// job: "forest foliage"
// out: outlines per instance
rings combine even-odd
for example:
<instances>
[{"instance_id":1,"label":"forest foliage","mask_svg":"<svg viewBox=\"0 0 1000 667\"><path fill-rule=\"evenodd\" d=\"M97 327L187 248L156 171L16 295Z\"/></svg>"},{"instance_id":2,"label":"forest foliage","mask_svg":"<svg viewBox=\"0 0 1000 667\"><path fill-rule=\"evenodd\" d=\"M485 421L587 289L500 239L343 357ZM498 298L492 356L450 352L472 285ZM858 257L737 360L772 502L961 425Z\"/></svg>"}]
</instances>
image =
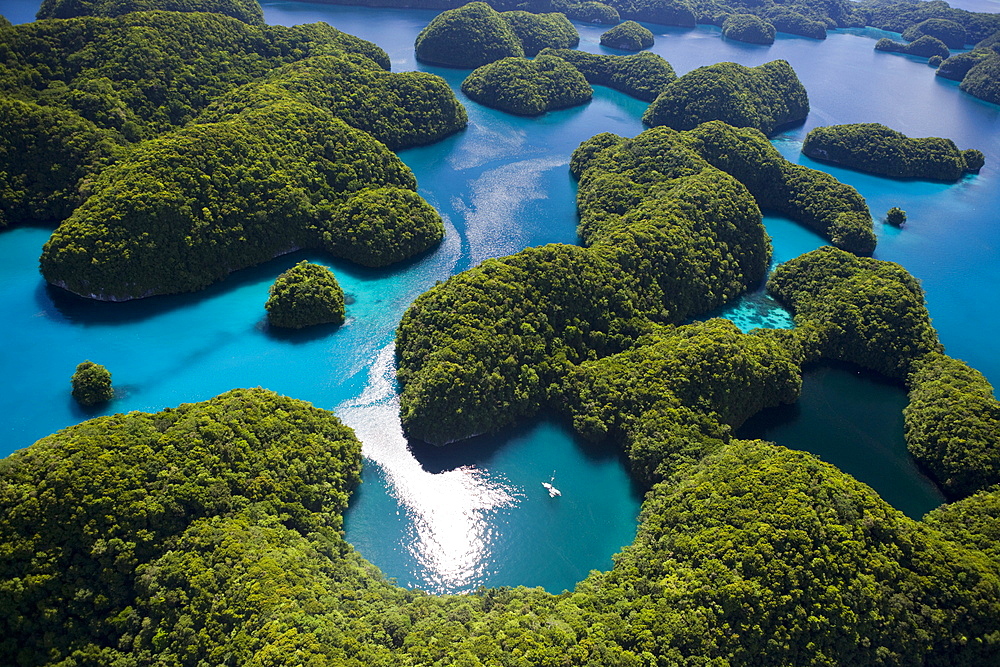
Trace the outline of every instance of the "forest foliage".
<instances>
[{"instance_id":1,"label":"forest foliage","mask_svg":"<svg viewBox=\"0 0 1000 667\"><path fill-rule=\"evenodd\" d=\"M640 51L652 47L654 43L654 37L651 31L635 21L625 21L604 32L600 38L600 43L604 46L621 50L634 51Z\"/></svg>"},{"instance_id":2,"label":"forest foliage","mask_svg":"<svg viewBox=\"0 0 1000 667\"><path fill-rule=\"evenodd\" d=\"M140 11L204 12L225 15L250 24L264 25L262 8L256 0L42 0L41 4L36 16L39 20L51 18L75 18L81 16L94 16L113 17Z\"/></svg>"},{"instance_id":3,"label":"forest foliage","mask_svg":"<svg viewBox=\"0 0 1000 667\"><path fill-rule=\"evenodd\" d=\"M278 276L269 289L269 297L265 304L269 326L298 329L319 324L341 324L345 321L344 293L333 272L328 267L303 260Z\"/></svg>"},{"instance_id":4,"label":"forest foliage","mask_svg":"<svg viewBox=\"0 0 1000 667\"><path fill-rule=\"evenodd\" d=\"M664 125L680 130L689 130L706 121L720 120L736 127L753 127L769 135L780 127L803 121L810 111L806 90L787 61L777 60L752 68L729 62L700 67L684 75L666 87L643 115L643 123L652 127Z\"/></svg>"},{"instance_id":5,"label":"forest foliage","mask_svg":"<svg viewBox=\"0 0 1000 667\"><path fill-rule=\"evenodd\" d=\"M374 45L320 23L292 28L252 26L217 14L147 12L112 18L87 17L46 21L7 30L8 64L0 68L0 110L11 129L0 141L0 190L4 195L2 220L64 220L44 248L41 264L46 279L80 295L115 300L200 289L234 271L298 248L319 248L367 265L380 266L418 254L440 241L444 226L432 208L416 194L412 173L388 150L434 142L465 127L466 113L444 80L426 73L390 74L387 55ZM22 160L24 149L33 150L37 160Z\"/></svg>"},{"instance_id":6,"label":"forest foliage","mask_svg":"<svg viewBox=\"0 0 1000 667\"><path fill-rule=\"evenodd\" d=\"M879 39L874 48L879 51L892 52L927 58L936 57L944 59L950 57L950 52L946 44L938 38L926 34L909 43L900 43L888 38Z\"/></svg>"},{"instance_id":7,"label":"forest foliage","mask_svg":"<svg viewBox=\"0 0 1000 667\"><path fill-rule=\"evenodd\" d=\"M568 62L581 72L590 84L606 86L647 102L653 101L666 86L678 78L670 64L659 55L648 52L629 55L611 55L595 54L569 49L545 49L538 55L550 55L559 57Z\"/></svg>"},{"instance_id":8,"label":"forest foliage","mask_svg":"<svg viewBox=\"0 0 1000 667\"><path fill-rule=\"evenodd\" d=\"M114 395L111 373L102 365L87 360L78 364L71 378L72 396L82 406L89 407L111 400Z\"/></svg>"},{"instance_id":9,"label":"forest foliage","mask_svg":"<svg viewBox=\"0 0 1000 667\"><path fill-rule=\"evenodd\" d=\"M775 38L775 26L769 22L752 14L730 14L722 24L722 33L725 38L754 44L769 45L773 43Z\"/></svg>"},{"instance_id":10,"label":"forest foliage","mask_svg":"<svg viewBox=\"0 0 1000 667\"><path fill-rule=\"evenodd\" d=\"M593 90L581 72L571 64L560 58L549 55L539 55L532 60L521 58L505 58L477 68L462 82L461 91L478 103L510 113L527 116L539 115L547 111L580 105L590 101Z\"/></svg>"},{"instance_id":11,"label":"forest foliage","mask_svg":"<svg viewBox=\"0 0 1000 667\"><path fill-rule=\"evenodd\" d=\"M804 140L801 152L812 158L871 173L898 178L911 178L954 181L971 172L977 172L983 165L983 154L976 149L959 150L952 140L938 137L912 138L878 123L854 124L818 127L811 130Z\"/></svg>"}]
</instances>

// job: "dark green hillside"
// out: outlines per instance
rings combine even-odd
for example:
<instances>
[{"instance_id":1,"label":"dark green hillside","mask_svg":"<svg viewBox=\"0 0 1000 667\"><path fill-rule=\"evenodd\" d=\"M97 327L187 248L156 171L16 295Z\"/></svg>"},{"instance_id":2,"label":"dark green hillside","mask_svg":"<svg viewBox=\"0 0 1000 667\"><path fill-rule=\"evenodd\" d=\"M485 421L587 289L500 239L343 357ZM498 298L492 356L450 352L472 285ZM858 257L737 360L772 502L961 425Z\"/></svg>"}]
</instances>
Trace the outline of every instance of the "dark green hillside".
<instances>
[{"instance_id":1,"label":"dark green hillside","mask_svg":"<svg viewBox=\"0 0 1000 667\"><path fill-rule=\"evenodd\" d=\"M484 105L510 113L529 116L541 114L547 111L579 105L590 101L593 91L583 75L569 63L554 56L540 55L533 60L518 58L506 58L477 68L462 82L462 91L472 99Z\"/></svg>"},{"instance_id":2,"label":"dark green hillside","mask_svg":"<svg viewBox=\"0 0 1000 667\"><path fill-rule=\"evenodd\" d=\"M966 29L961 25L951 20L931 18L913 25L903 31L902 38L908 41L913 41L927 35L940 39L949 49L962 49L968 40Z\"/></svg>"},{"instance_id":3,"label":"dark green hillside","mask_svg":"<svg viewBox=\"0 0 1000 667\"><path fill-rule=\"evenodd\" d=\"M751 68L734 63L720 63L695 69L669 84L643 115L643 123L653 127L664 125L680 130L688 130L706 121L720 120L736 127L752 127L769 134L779 127L804 120L810 110L807 93L790 65L782 59Z\"/></svg>"},{"instance_id":4,"label":"dark green hillside","mask_svg":"<svg viewBox=\"0 0 1000 667\"><path fill-rule=\"evenodd\" d=\"M509 11L501 13L501 18L508 23L522 43L524 54L529 57L534 57L541 50L547 48L575 48L579 43L579 35L576 29L564 14L559 13L535 14L525 11Z\"/></svg>"},{"instance_id":5,"label":"dark green hillside","mask_svg":"<svg viewBox=\"0 0 1000 667\"><path fill-rule=\"evenodd\" d=\"M722 25L722 33L725 38L754 44L769 45L773 43L775 38L775 26L768 22L752 14L732 14L726 18Z\"/></svg>"},{"instance_id":6,"label":"dark green hillside","mask_svg":"<svg viewBox=\"0 0 1000 667\"><path fill-rule=\"evenodd\" d=\"M582 73L588 82L594 85L602 85L613 88L644 101L653 101L666 86L677 78L671 65L659 55L647 52L625 56L592 54L581 51L566 49L545 49L539 55L553 55L567 61Z\"/></svg>"},{"instance_id":7,"label":"dark green hillside","mask_svg":"<svg viewBox=\"0 0 1000 667\"><path fill-rule=\"evenodd\" d=\"M489 262L451 278L418 298L404 316L397 335L398 376L402 384L402 419L409 434L431 442L447 442L505 426L547 405L553 391L570 365L628 348L636 335L649 331L654 321L676 322L725 302L763 279L770 251L755 201L739 182L711 165L687 146L682 135L663 128L647 131L632 140L601 134L578 148L571 165L580 179L578 206L581 214L580 233L586 248L550 245Z\"/></svg>"},{"instance_id":8,"label":"dark green hillside","mask_svg":"<svg viewBox=\"0 0 1000 667\"><path fill-rule=\"evenodd\" d=\"M875 50L899 53L927 58L938 57L945 59L950 56L950 52L945 43L935 37L925 35L910 43L899 43L887 38L879 39L875 46Z\"/></svg>"},{"instance_id":9,"label":"dark green hillside","mask_svg":"<svg viewBox=\"0 0 1000 667\"><path fill-rule=\"evenodd\" d=\"M590 23L614 25L621 21L620 15L616 9L607 4L593 0L585 0L581 3L570 0L556 0L553 4L553 8L562 13L568 18Z\"/></svg>"},{"instance_id":10,"label":"dark green hillside","mask_svg":"<svg viewBox=\"0 0 1000 667\"><path fill-rule=\"evenodd\" d=\"M904 413L908 450L933 476L950 497L959 498L1000 483L1000 405L994 397L993 388L983 375L961 361L939 354L931 354L915 364L915 370L909 375L910 402Z\"/></svg>"},{"instance_id":11,"label":"dark green hillside","mask_svg":"<svg viewBox=\"0 0 1000 667\"><path fill-rule=\"evenodd\" d=\"M651 31L635 21L627 21L608 30L601 35L601 45L612 48L630 51L640 51L651 47L654 43L654 37Z\"/></svg>"},{"instance_id":12,"label":"dark green hillside","mask_svg":"<svg viewBox=\"0 0 1000 667\"><path fill-rule=\"evenodd\" d=\"M38 19L59 18L73 18L81 16L98 16L113 17L133 12L158 10L176 12L207 12L221 14L249 23L260 25L264 24L262 9L256 0L43 0L36 15Z\"/></svg>"},{"instance_id":13,"label":"dark green hillside","mask_svg":"<svg viewBox=\"0 0 1000 667\"><path fill-rule=\"evenodd\" d=\"M803 142L802 152L812 158L830 162L867 172L899 178L916 178L955 181L966 173L978 171L982 166L982 154L978 151L960 151L951 140L937 137L910 138L883 125L875 123L814 127Z\"/></svg>"},{"instance_id":14,"label":"dark green hillside","mask_svg":"<svg viewBox=\"0 0 1000 667\"><path fill-rule=\"evenodd\" d=\"M812 229L830 240L833 245L854 253L871 255L876 245L870 212L864 200L856 190L824 172L791 163L783 158L762 133L750 128L734 128L718 121L702 124L688 133L693 147L712 164L737 178L751 191L761 209L776 211Z\"/></svg>"},{"instance_id":15,"label":"dark green hillside","mask_svg":"<svg viewBox=\"0 0 1000 667\"><path fill-rule=\"evenodd\" d=\"M436 75L419 72L390 73L363 59L328 56L316 56L274 69L263 79L225 94L213 102L198 118L199 123L221 121L246 109L266 104L274 96L277 100L289 93L299 100L329 111L355 128L363 130L393 150L433 143L464 128L467 123L466 113L445 81Z\"/></svg>"},{"instance_id":16,"label":"dark green hillside","mask_svg":"<svg viewBox=\"0 0 1000 667\"><path fill-rule=\"evenodd\" d=\"M797 400L801 384L799 367L785 347L769 338L742 334L730 321L718 319L675 328L666 326L641 339L630 350L575 366L568 374L561 390L576 431L593 440L609 439L623 444L635 476L648 484L677 470L682 463L692 463L729 440L729 428L739 426L745 419L764 408Z\"/></svg>"},{"instance_id":17,"label":"dark green hillside","mask_svg":"<svg viewBox=\"0 0 1000 667\"><path fill-rule=\"evenodd\" d=\"M268 316L268 323L272 326L297 329L320 324L342 324L345 318L344 293L332 271L328 267L303 261L279 275L269 290L269 297L265 305Z\"/></svg>"},{"instance_id":18,"label":"dark green hillside","mask_svg":"<svg viewBox=\"0 0 1000 667\"><path fill-rule=\"evenodd\" d=\"M0 660L21 667L40 665L232 664L269 666L478 665L706 664L759 665L762 653L774 664L989 665L997 656L1000 581L989 540L996 522L989 494L932 513L928 526L908 519L882 502L871 489L809 455L760 442L722 440L649 489L635 539L608 572L594 572L573 590L554 597L539 589L490 589L468 595L434 597L392 586L345 543L340 531L348 494L358 481L361 443L328 412L259 389L233 391L211 400L153 414L135 412L96 419L62 431L0 462L0 569ZM716 321L681 329L652 345L653 358L676 369L743 367L752 383L772 373L759 363L782 358L779 350ZM643 412L647 436L665 446L682 444L660 428L678 423L678 412ZM710 357L712 339L742 355L731 361Z\"/></svg>"},{"instance_id":19,"label":"dark green hillside","mask_svg":"<svg viewBox=\"0 0 1000 667\"><path fill-rule=\"evenodd\" d=\"M311 589L294 566L347 551L339 535L349 493L360 477L360 443L331 413L259 389L233 391L206 402L186 405L155 414L137 412L100 418L63 430L0 462L0 588L5 603L0 614L0 660L7 665L54 664L80 649L91 664L119 664L118 638L128 636L127 649L144 664L152 664L153 656L218 661L225 652L248 657L279 638L254 632L239 640L226 635L249 624L259 630L266 620L282 616L271 577ZM242 554L266 556L254 569L263 585L256 603L239 603L237 572L249 566ZM199 553L218 562L217 569L205 569Z\"/></svg>"},{"instance_id":20,"label":"dark green hillside","mask_svg":"<svg viewBox=\"0 0 1000 667\"><path fill-rule=\"evenodd\" d=\"M864 0L858 4L865 15L867 24L881 29L903 33L931 19L938 19L959 25L966 31L968 42L977 42L986 38L1000 30L1000 14L992 13L971 12L951 6L942 0L923 1L917 2L910 0ZM924 34L935 34L929 31Z\"/></svg>"},{"instance_id":21,"label":"dark green hillside","mask_svg":"<svg viewBox=\"0 0 1000 667\"><path fill-rule=\"evenodd\" d=\"M525 55L521 40L507 21L499 13L483 2L472 2L461 7L443 12L432 20L417 37L415 45L417 59L427 63L459 68L475 68L505 57L521 57Z\"/></svg>"},{"instance_id":22,"label":"dark green hillside","mask_svg":"<svg viewBox=\"0 0 1000 667\"><path fill-rule=\"evenodd\" d=\"M778 267L768 281L768 290L793 312L804 348L812 356L851 362L879 372L889 377L905 379L917 361L927 354L942 350L936 333L931 325L919 283L902 267L894 263L856 256L838 249L826 246L787 262Z\"/></svg>"},{"instance_id":23,"label":"dark green hillside","mask_svg":"<svg viewBox=\"0 0 1000 667\"><path fill-rule=\"evenodd\" d=\"M287 63L318 53L350 55L361 69L375 70L388 65L388 57L376 46L320 23L292 28L252 26L222 15L148 12L112 18L89 17L35 22L3 30L4 63L0 64L0 118L6 131L0 134L0 224L27 220L60 221L87 197L92 179L119 154L115 147L155 136L190 121L216 98ZM414 86L399 85L408 78L397 74L380 93L392 103L403 96L416 112L393 115L401 143L417 138L427 141L464 126L464 115L447 86L414 79Z\"/></svg>"},{"instance_id":24,"label":"dark green hillside","mask_svg":"<svg viewBox=\"0 0 1000 667\"><path fill-rule=\"evenodd\" d=\"M11 98L0 97L0 125L5 129L0 134L0 228L14 222L31 221L57 221L66 218L83 199L81 189L86 179L112 160L123 140L114 132L102 129L70 110L44 106Z\"/></svg>"},{"instance_id":25,"label":"dark green hillside","mask_svg":"<svg viewBox=\"0 0 1000 667\"><path fill-rule=\"evenodd\" d=\"M415 188L412 173L383 145L317 107L289 99L245 112L216 123L195 124L139 145L125 159L104 171L93 186L94 194L55 231L44 249L40 265L45 280L79 294L110 301L201 289L234 271L301 247L320 247L324 241L320 232L348 196L369 187ZM409 256L427 248L423 245L403 250Z\"/></svg>"}]
</instances>

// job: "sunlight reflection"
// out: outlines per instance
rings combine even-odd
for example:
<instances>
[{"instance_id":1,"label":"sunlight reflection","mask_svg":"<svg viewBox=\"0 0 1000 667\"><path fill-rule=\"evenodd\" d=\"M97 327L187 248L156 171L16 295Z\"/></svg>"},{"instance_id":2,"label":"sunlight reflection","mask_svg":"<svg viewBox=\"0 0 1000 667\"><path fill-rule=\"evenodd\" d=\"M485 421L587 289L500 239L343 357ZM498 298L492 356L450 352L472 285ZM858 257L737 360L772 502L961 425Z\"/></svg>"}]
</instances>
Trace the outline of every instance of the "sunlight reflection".
<instances>
[{"instance_id":1,"label":"sunlight reflection","mask_svg":"<svg viewBox=\"0 0 1000 667\"><path fill-rule=\"evenodd\" d=\"M361 396L338 407L337 413L344 422L353 428L362 442L364 456L384 469L389 491L412 516L408 547L416 561L425 571L421 576L432 593L472 591L480 582L490 558L494 537L490 517L497 510L514 507L524 497L523 490L490 478L485 471L469 466L434 474L425 471L409 450L399 419L399 397L395 380L394 343L381 350L370 372L368 383Z\"/></svg>"}]
</instances>

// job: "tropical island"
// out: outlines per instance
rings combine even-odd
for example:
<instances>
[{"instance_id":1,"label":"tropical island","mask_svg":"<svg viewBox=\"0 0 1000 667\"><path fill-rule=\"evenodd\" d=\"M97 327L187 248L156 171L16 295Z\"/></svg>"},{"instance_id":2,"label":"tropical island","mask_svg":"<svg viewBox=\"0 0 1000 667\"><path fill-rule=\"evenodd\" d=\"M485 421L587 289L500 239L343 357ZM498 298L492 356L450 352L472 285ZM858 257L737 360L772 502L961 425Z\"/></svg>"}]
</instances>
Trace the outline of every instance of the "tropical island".
<instances>
[{"instance_id":1,"label":"tropical island","mask_svg":"<svg viewBox=\"0 0 1000 667\"><path fill-rule=\"evenodd\" d=\"M930 321L920 283L898 264L866 257L876 246L868 205L852 186L782 158L765 134L806 116L809 101L792 68L781 60L751 69L724 62L674 80L670 65L650 57L564 58L560 48L531 62L658 96L645 131L631 139L604 131L581 143L568 166L578 183L579 245L550 244L486 261L433 286L411 305L399 325L396 346L403 426L411 436L439 444L508 427L544 412L563 418L582 437L617 447L644 499L635 540L601 570L559 595L517 586L439 597L395 585L344 540L344 513L361 477L361 442L332 412L262 389L236 389L194 404L98 417L53 433L0 463L0 662L25 667L234 664L266 667L406 665L910 664L991 665L1000 655L1000 447L1000 407L985 376L945 353ZM194 289L295 247L318 248L367 266L382 266L433 248L444 232L441 216L417 194L413 174L391 150L436 141L464 127L465 113L440 77L389 73L384 52L322 24L278 29L219 15L156 11L70 18L1 29L14 73L0 80L5 127L2 201L8 221L61 220L41 259L44 277L88 296L115 299ZM844 361L906 383L906 445L952 500L917 522L889 506L871 488L810 454L733 436L734 429L762 408L795 402L808 364ZM795 329L742 331L726 319L695 320L766 281L768 291L795 315ZM766 208L824 235L832 244L783 263L767 278L772 251L761 212ZM336 301L334 283L309 264L298 264L272 292L323 279L323 295ZM684 22L693 9L672 1L631 10ZM709 111L683 105L701 94ZM737 93L705 96L715 83ZM15 156L39 148L32 165Z\"/></svg>"},{"instance_id":2,"label":"tropical island","mask_svg":"<svg viewBox=\"0 0 1000 667\"><path fill-rule=\"evenodd\" d=\"M863 171L898 178L911 178L950 181L958 180L967 173L977 173L984 164L983 154L976 149L959 150L951 140L938 137L912 138L878 123L863 123L813 128L806 137L801 151L809 157Z\"/></svg>"},{"instance_id":3,"label":"tropical island","mask_svg":"<svg viewBox=\"0 0 1000 667\"><path fill-rule=\"evenodd\" d=\"M719 120L737 127L753 127L768 135L781 127L802 122L809 112L808 94L791 67L786 61L778 60L749 68L736 63L726 62L697 68L667 85L642 116L644 124L653 127L665 125L678 130L689 130L702 123L713 120Z\"/></svg>"},{"instance_id":4,"label":"tropical island","mask_svg":"<svg viewBox=\"0 0 1000 667\"><path fill-rule=\"evenodd\" d=\"M59 222L41 257L42 273L50 283L92 298L117 301L201 289L235 271L299 248L315 248L377 267L416 255L439 242L444 231L435 211L415 193L414 176L390 150L434 142L465 127L466 113L442 78L422 73L389 74L387 56L378 47L321 24L294 28L258 27L218 14L137 12L110 18L82 17L24 24L4 31L12 58L8 76L0 82L0 112L8 129L0 140L0 185L5 193L0 209L0 220ZM167 52L178 67L189 60L198 66L179 79L159 63ZM376 204L396 214L377 218L360 212ZM58 94L43 93L29 82L47 72L40 85ZM127 58L134 50L151 51L149 58Z\"/></svg>"},{"instance_id":5,"label":"tropical island","mask_svg":"<svg viewBox=\"0 0 1000 667\"><path fill-rule=\"evenodd\" d=\"M461 90L476 102L510 113L528 116L541 114L547 111L580 105L590 101L593 91L584 76L574 66L562 59L551 55L540 55L532 60L521 58L506 58L477 68L462 82Z\"/></svg>"},{"instance_id":6,"label":"tropical island","mask_svg":"<svg viewBox=\"0 0 1000 667\"><path fill-rule=\"evenodd\" d=\"M567 61L583 74L589 84L606 86L647 102L653 101L667 85L673 82L677 77L671 65L659 55L647 52L629 55L607 55L595 54L569 49L545 49L538 55L552 55Z\"/></svg>"},{"instance_id":7,"label":"tropical island","mask_svg":"<svg viewBox=\"0 0 1000 667\"><path fill-rule=\"evenodd\" d=\"M277 327L296 329L323 324L341 324L345 321L344 294L333 272L327 267L304 260L279 275L269 290L269 297L265 305L269 325Z\"/></svg>"},{"instance_id":8,"label":"tropical island","mask_svg":"<svg viewBox=\"0 0 1000 667\"><path fill-rule=\"evenodd\" d=\"M601 45L612 48L630 51L641 51L651 47L654 43L654 37L651 31L635 21L626 21L601 34Z\"/></svg>"}]
</instances>

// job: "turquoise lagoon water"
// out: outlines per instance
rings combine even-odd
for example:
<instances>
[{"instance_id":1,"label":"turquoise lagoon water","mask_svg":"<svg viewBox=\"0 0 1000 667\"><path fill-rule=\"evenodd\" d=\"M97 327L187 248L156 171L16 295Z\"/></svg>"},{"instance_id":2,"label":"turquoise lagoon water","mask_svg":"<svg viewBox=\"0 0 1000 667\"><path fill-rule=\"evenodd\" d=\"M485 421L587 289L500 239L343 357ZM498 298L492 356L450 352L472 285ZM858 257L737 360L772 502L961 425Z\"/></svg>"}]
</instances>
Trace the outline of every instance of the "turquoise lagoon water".
<instances>
[{"instance_id":1,"label":"turquoise lagoon water","mask_svg":"<svg viewBox=\"0 0 1000 667\"><path fill-rule=\"evenodd\" d=\"M204 292L121 304L90 303L46 286L37 274L37 258L49 230L19 227L0 233L0 295L6 312L0 371L7 380L0 391L0 456L88 416L68 398L68 379L77 363L87 357L110 368L120 395L106 411L151 410L208 398L236 386L262 386L334 410L360 434L366 458L362 484L347 515L348 540L399 583L438 592L470 590L480 585L540 585L553 592L571 587L591 569L610 567L611 555L633 539L639 500L614 452L585 447L560 424L543 419L500 434L441 449L407 443L399 428L392 362L394 328L409 302L436 282L489 258L547 242L576 242L575 187L566 167L573 148L601 130L631 136L641 131L643 103L600 87L592 104L531 119L511 117L464 100L470 116L469 129L440 143L399 154L417 175L421 194L443 213L448 237L437 250L391 270L371 271L306 253L292 254L237 274ZM648 25L658 37L654 48L680 72L727 59L752 66L778 57L790 61L811 94L812 112L805 125L777 136L775 143L787 158L829 171L859 189L878 216L895 204L909 211L909 224L901 231L877 225L880 258L900 262L923 281L934 321L948 350L1000 382L1000 363L993 351L993 332L1000 320L994 286L1000 284L997 167L1000 162L1000 109L967 96L916 59L872 51L878 31L837 31L824 42L783 36L770 48L725 42L713 27L685 30ZM867 482L908 515L918 516L942 499L906 458L898 417L904 398L899 387L840 368L810 371L799 406L764 415L745 426L748 433L814 452ZM798 154L804 133L816 125L879 120L912 136L946 136L988 155L983 173L954 184L891 181L814 164ZM275 335L264 324L263 302L273 277L304 257L332 266L350 298L346 326L293 335ZM264 4L269 23L293 24L321 20L380 44L390 55L395 72L416 69L442 74L456 90L467 72L422 66L413 59L412 40L436 11L376 9L285 2ZM822 239L782 218L766 217L779 263L823 244ZM787 315L758 293L721 311L743 327L789 325ZM0 12L16 23L32 20L38 2L0 0ZM602 52L599 26L578 25L584 50ZM539 484L554 474L564 496L551 500Z\"/></svg>"}]
</instances>

